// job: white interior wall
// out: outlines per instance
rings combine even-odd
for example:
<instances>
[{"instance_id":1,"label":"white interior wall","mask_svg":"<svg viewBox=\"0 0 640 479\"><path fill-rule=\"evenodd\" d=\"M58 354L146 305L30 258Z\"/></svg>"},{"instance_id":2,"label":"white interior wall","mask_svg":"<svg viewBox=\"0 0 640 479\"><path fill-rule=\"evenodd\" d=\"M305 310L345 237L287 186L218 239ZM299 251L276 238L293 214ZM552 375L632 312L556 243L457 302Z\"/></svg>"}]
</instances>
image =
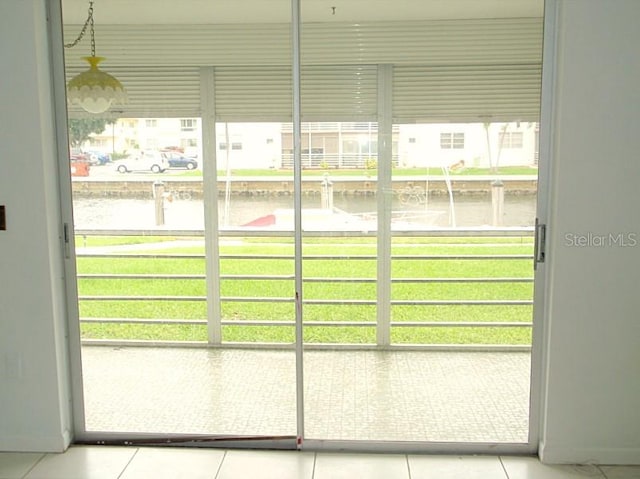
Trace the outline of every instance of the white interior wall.
<instances>
[{"instance_id":1,"label":"white interior wall","mask_svg":"<svg viewBox=\"0 0 640 479\"><path fill-rule=\"evenodd\" d=\"M60 235L60 214L57 176L56 147L53 119L51 78L45 4L44 0L3 0L0 6L0 54L2 69L0 95L0 204L6 205L7 231L0 231L0 373L0 450L39 451L63 451L71 439L68 373L65 340L65 323L63 263Z\"/></svg>"},{"instance_id":2,"label":"white interior wall","mask_svg":"<svg viewBox=\"0 0 640 479\"><path fill-rule=\"evenodd\" d=\"M546 392L540 453L545 462L640 463L640 323L638 316L640 309L640 224L638 220L640 165L638 154L638 114L640 110L640 59L638 55L640 4L637 0L558 0L556 57L553 67L553 96L551 197L548 235L547 353Z\"/></svg>"}]
</instances>

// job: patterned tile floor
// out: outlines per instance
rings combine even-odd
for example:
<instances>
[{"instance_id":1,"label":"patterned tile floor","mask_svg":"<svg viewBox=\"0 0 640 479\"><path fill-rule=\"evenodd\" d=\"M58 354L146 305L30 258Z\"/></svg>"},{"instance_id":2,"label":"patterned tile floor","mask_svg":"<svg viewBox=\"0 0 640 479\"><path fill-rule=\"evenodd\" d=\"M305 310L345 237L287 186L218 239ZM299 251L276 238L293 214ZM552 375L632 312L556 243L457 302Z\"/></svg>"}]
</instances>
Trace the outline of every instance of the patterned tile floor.
<instances>
[{"instance_id":1,"label":"patterned tile floor","mask_svg":"<svg viewBox=\"0 0 640 479\"><path fill-rule=\"evenodd\" d=\"M342 351L306 351L304 357L305 385L305 437L312 439L522 443L527 441L530 367L529 353ZM242 435L296 435L295 356L293 351L233 349L156 348L84 346L82 352L87 431L100 431Z\"/></svg>"},{"instance_id":2,"label":"patterned tile floor","mask_svg":"<svg viewBox=\"0 0 640 479\"><path fill-rule=\"evenodd\" d=\"M73 446L62 454L0 453L0 479L7 479L270 479L528 479L639 479L640 466L554 465L544 465L536 457L494 456L453 456L393 454L369 454L283 451L265 451L144 447Z\"/></svg>"}]
</instances>

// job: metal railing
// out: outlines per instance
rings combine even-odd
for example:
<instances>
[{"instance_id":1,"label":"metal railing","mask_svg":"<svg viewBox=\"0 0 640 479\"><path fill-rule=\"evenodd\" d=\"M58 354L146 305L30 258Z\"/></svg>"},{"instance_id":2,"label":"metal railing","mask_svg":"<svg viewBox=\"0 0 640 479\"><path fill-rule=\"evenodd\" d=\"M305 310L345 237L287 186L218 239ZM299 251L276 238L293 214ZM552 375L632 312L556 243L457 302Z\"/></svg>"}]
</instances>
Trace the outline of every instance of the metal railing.
<instances>
[{"instance_id":1,"label":"metal railing","mask_svg":"<svg viewBox=\"0 0 640 479\"><path fill-rule=\"evenodd\" d=\"M328 170L335 169L361 169L365 172L377 168L377 163L374 159L377 153L366 154L362 153L332 153L319 149L320 151L308 153L307 150L301 154L302 167L306 169L324 169ZM288 152L283 152L281 158L280 168L289 169L293 169L293 154ZM397 167L399 163L399 154L392 154L392 166Z\"/></svg>"},{"instance_id":2,"label":"metal railing","mask_svg":"<svg viewBox=\"0 0 640 479\"><path fill-rule=\"evenodd\" d=\"M221 305L247 303L294 305L294 296L243 295L207 293L201 294L85 294L83 284L93 281L148 281L161 282L192 281L201 283L200 290L204 289L206 274L180 272L176 266L177 273L124 273L105 271L78 274L78 280L82 282L78 299L81 306L103 302L128 303L132 302L201 303L218 300ZM419 308L458 307L485 308L532 308L532 292L521 298L497 298L485 299L469 298L441 299L402 298L390 300L390 309L406 307L411 308L412 316L401 320L391 319L388 326L393 330L412 328L423 330L431 328L478 329L501 328L531 329L531 320L509 320L497 318L491 320L450 320L434 318L424 318ZM219 318L191 318L101 317L86 315L80 318L81 325L93 325L186 326L209 328L247 328L264 327L292 329L294 325L293 316L270 319L255 317L234 318L232 314L224 314ZM227 286L235 282L293 282L293 274L251 273L251 265L258 261L281 263L295 260L292 254L255 254L221 253L218 258L221 263L231 261L248 264L248 272L240 274L220 274L220 284ZM158 260L175 261L177 265L187 260L205 263L205 254L157 253L149 250L141 253L120 252L118 247L103 247L99 250L79 247L76 255L79 260L106 260L113 265L114 260L141 261ZM489 287L501 284L532 284L534 277L494 277L490 276L432 277L392 277L390 286L403 285L431 286L478 285ZM428 264L445 261L458 263L517 262L532 263L533 255L528 254L393 254L390 259L391 263L404 261ZM393 232L394 237L435 238L441 237L522 238L528 246L533 233L531 228L508 228L504 229L449 229ZM77 230L75 235L87 238L93 236L161 236L198 238L203 240L204 232L197 230ZM377 297L364 296L352 298L304 298L303 305L309 307L377 307ZM391 347L491 349L528 350L529 344L439 344L393 343ZM306 328L378 328L374 312L372 320L351 320L311 319L303 321ZM377 278L362 276L316 277L303 277L303 283L309 285L377 285ZM376 262L380 259L374 254L340 254L322 255L308 254L303 257L304 262ZM261 237L289 238L291 231L238 230L220 230L220 239L236 237L254 238ZM306 237L329 238L372 237L375 233L317 231L305 233ZM363 344L344 342L327 344L319 343L314 346L376 347L374 339ZM192 344L192 342L164 338L164 342L175 344ZM86 342L113 342L107 338L92 338ZM271 346L286 346L289 341L271 341ZM133 341L137 343L159 344L157 339ZM248 341L246 345L263 344L267 341ZM132 343L131 338L122 338L118 341ZM237 341L222 343L239 346Z\"/></svg>"}]
</instances>

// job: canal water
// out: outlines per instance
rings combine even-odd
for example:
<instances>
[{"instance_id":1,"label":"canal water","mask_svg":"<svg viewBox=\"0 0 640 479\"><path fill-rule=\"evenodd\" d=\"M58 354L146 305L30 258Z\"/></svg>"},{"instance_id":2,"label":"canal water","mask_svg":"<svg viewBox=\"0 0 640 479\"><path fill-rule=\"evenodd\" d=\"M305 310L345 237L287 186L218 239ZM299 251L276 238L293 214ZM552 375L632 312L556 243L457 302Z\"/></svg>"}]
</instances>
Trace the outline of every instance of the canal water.
<instances>
[{"instance_id":1,"label":"canal water","mask_svg":"<svg viewBox=\"0 0 640 479\"><path fill-rule=\"evenodd\" d=\"M494 213L489 195L479 197L461 196L453 200L451 209L448 197L394 199L392 209L394 218L403 218L406 225L445 227L451 226L464 227L477 227L492 226ZM74 199L74 220L76 229L151 229L156 227L155 200L130 199L92 198L92 199ZM218 205L219 220L221 227L236 228L293 208L293 197L241 197L233 196L226 208L224 198L220 198ZM202 200L174 199L164 201L164 229L204 229L204 206ZM504 201L501 226L512 227L533 226L537 201L534 195L506 195ZM354 219L366 217L375 221L376 197L347 197L335 196L333 204L334 208L353 216ZM320 197L304 197L301 207L308 212L321 208Z\"/></svg>"}]
</instances>

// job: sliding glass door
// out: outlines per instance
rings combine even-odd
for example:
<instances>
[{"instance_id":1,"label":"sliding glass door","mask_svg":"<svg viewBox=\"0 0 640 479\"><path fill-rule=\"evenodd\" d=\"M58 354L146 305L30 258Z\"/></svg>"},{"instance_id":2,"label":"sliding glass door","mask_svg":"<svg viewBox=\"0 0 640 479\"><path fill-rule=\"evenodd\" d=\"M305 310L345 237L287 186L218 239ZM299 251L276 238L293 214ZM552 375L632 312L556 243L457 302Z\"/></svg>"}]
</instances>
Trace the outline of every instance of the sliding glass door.
<instances>
[{"instance_id":1,"label":"sliding glass door","mask_svg":"<svg viewBox=\"0 0 640 479\"><path fill-rule=\"evenodd\" d=\"M303 0L301 33L302 180L317 187L316 204L302 210L302 251L304 350L305 440L314 447L351 441L369 445L398 442L501 444L529 444L529 423L533 273L532 259L537 177L535 157L540 83L541 18L498 18L470 13L463 18L437 8L432 2L396 2L392 11L362 10L349 3L328 8ZM478 8L490 11L490 2L477 2ZM531 1L530 8L542 7Z\"/></svg>"},{"instance_id":2,"label":"sliding glass door","mask_svg":"<svg viewBox=\"0 0 640 479\"><path fill-rule=\"evenodd\" d=\"M266 24L263 10L229 5L220 10L198 2L173 2L158 7L152 2L137 2L138 7L123 11L108 2L96 2L93 12L97 52L107 58L100 67L119 79L127 90L128 101L96 115L69 104L70 170L72 181L75 245L79 322L72 325L77 337L80 379L76 392L78 439L112 439L147 442L219 441L243 439L278 447L295 447L296 428L295 353L293 349L293 260L281 258L292 255L292 229L288 221L293 204L291 193L292 171L281 159L283 131L291 130L290 6L286 3L271 4ZM62 1L65 41L71 44L85 21L88 3L72 0ZM82 70L81 58L89 52L88 38L65 51L67 81ZM269 182L263 181L267 173L275 173ZM242 23L234 20L242 9Z\"/></svg>"},{"instance_id":3,"label":"sliding glass door","mask_svg":"<svg viewBox=\"0 0 640 479\"><path fill-rule=\"evenodd\" d=\"M542 37L542 0L521 1L512 11L496 10L495 2L475 2L462 12L454 3L402 1L373 8L354 1L332 6L311 0L223 2L216 8L191 0L165 3L158 10L133 9L125 15L109 3L95 5L97 51L108 58L103 68L122 80L129 101L97 116L69 105L70 171L72 177L75 249L79 316L75 323L78 380L75 394L80 438L124 438L145 441L207 441L212 444L261 445L265 447L367 447L391 450L409 443L427 449L432 443L472 444L479 452L493 445L530 450L536 432L529 427L533 292L533 231L537 186L537 149ZM79 0L62 0L65 37L70 44L87 15ZM65 51L68 79L80 71L80 44Z\"/></svg>"}]
</instances>

